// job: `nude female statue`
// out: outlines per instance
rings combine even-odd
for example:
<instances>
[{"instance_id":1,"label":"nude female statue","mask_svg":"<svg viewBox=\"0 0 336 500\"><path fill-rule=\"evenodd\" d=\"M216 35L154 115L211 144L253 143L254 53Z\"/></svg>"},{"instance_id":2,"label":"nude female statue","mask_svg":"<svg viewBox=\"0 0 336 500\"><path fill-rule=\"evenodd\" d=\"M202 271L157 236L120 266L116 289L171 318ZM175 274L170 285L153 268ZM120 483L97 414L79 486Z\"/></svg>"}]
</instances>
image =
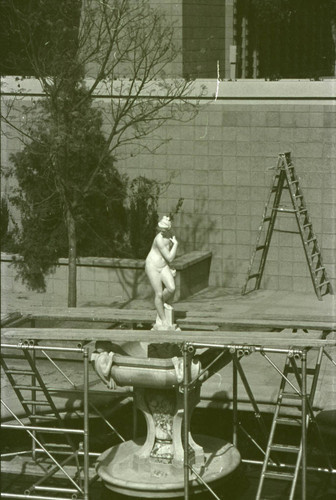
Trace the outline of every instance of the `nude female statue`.
<instances>
[{"instance_id":1,"label":"nude female statue","mask_svg":"<svg viewBox=\"0 0 336 500\"><path fill-rule=\"evenodd\" d=\"M176 255L178 244L176 238L171 231L171 222L169 217L165 216L159 222L157 227L158 233L154 239L151 249L147 256L146 261L145 270L155 294L154 302L159 317L163 325L166 324L166 320L164 308L170 308L169 303L173 296L175 291L174 271L170 267L171 262L173 261Z\"/></svg>"}]
</instances>

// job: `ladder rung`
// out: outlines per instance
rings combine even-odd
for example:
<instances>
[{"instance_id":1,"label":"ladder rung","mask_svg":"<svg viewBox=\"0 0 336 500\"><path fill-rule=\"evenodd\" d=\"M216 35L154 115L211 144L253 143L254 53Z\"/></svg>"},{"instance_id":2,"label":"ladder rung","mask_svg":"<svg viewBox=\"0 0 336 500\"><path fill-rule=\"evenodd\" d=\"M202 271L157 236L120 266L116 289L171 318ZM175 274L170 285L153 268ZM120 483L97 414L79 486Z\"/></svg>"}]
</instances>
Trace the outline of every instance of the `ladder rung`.
<instances>
[{"instance_id":1,"label":"ladder rung","mask_svg":"<svg viewBox=\"0 0 336 500\"><path fill-rule=\"evenodd\" d=\"M291 183L292 184L293 184L297 183L298 185L299 181L300 180L294 179L296 180L292 180Z\"/></svg>"},{"instance_id":2,"label":"ladder rung","mask_svg":"<svg viewBox=\"0 0 336 500\"><path fill-rule=\"evenodd\" d=\"M258 276L259 276L260 273L257 273L250 275L249 278L250 279L254 278Z\"/></svg>"},{"instance_id":3,"label":"ladder rung","mask_svg":"<svg viewBox=\"0 0 336 500\"><path fill-rule=\"evenodd\" d=\"M277 472L273 471L275 472L265 472L264 477L265 475L265 478L279 479L284 480L293 480L294 476L293 474L281 472Z\"/></svg>"},{"instance_id":4,"label":"ladder rung","mask_svg":"<svg viewBox=\"0 0 336 500\"><path fill-rule=\"evenodd\" d=\"M326 285L330 285L330 282L328 281L326 281L322 283L318 285L317 284L317 288L320 288Z\"/></svg>"},{"instance_id":5,"label":"ladder rung","mask_svg":"<svg viewBox=\"0 0 336 500\"><path fill-rule=\"evenodd\" d=\"M300 395L295 393L283 392L282 395L283 398L299 400L301 400L301 396Z\"/></svg>"},{"instance_id":6,"label":"ladder rung","mask_svg":"<svg viewBox=\"0 0 336 500\"><path fill-rule=\"evenodd\" d=\"M316 371L316 369L314 368L306 368L306 374L309 375L315 375ZM289 373L293 373L295 372L293 368L292 367L288 367L288 371ZM302 371L300 366L298 366L297 369L298 373L302 374L301 373L301 371Z\"/></svg>"},{"instance_id":7,"label":"ladder rung","mask_svg":"<svg viewBox=\"0 0 336 500\"><path fill-rule=\"evenodd\" d=\"M318 268L315 268L314 272L317 273L321 271L321 270L325 270L325 268L326 267L322 266Z\"/></svg>"},{"instance_id":8,"label":"ladder rung","mask_svg":"<svg viewBox=\"0 0 336 500\"><path fill-rule=\"evenodd\" d=\"M301 421L293 418L285 417L278 417L276 420L277 423L282 425L297 426L302 426Z\"/></svg>"},{"instance_id":9,"label":"ladder rung","mask_svg":"<svg viewBox=\"0 0 336 500\"><path fill-rule=\"evenodd\" d=\"M50 406L49 402L45 401L29 400L22 400L22 403L25 404L35 405L44 406Z\"/></svg>"},{"instance_id":10,"label":"ladder rung","mask_svg":"<svg viewBox=\"0 0 336 500\"><path fill-rule=\"evenodd\" d=\"M307 241L308 244L314 241L317 241L315 240L317 239L315 235L313 238L311 238L308 240Z\"/></svg>"},{"instance_id":11,"label":"ladder rung","mask_svg":"<svg viewBox=\"0 0 336 500\"><path fill-rule=\"evenodd\" d=\"M300 447L292 445L274 444L270 447L272 451L284 452L297 453L300 451Z\"/></svg>"},{"instance_id":12,"label":"ladder rung","mask_svg":"<svg viewBox=\"0 0 336 500\"><path fill-rule=\"evenodd\" d=\"M256 249L258 251L263 249L267 246L265 245L259 245L261 246L257 246Z\"/></svg>"},{"instance_id":13,"label":"ladder rung","mask_svg":"<svg viewBox=\"0 0 336 500\"><path fill-rule=\"evenodd\" d=\"M14 384L13 387L20 390L30 390L43 391L43 390L40 386L22 385L18 384Z\"/></svg>"},{"instance_id":14,"label":"ladder rung","mask_svg":"<svg viewBox=\"0 0 336 500\"><path fill-rule=\"evenodd\" d=\"M295 194L295 196L294 194L295 198L303 198L303 195L301 194Z\"/></svg>"},{"instance_id":15,"label":"ladder rung","mask_svg":"<svg viewBox=\"0 0 336 500\"><path fill-rule=\"evenodd\" d=\"M318 252L316 252L312 254L311 257L311 258L315 258L315 257L320 255L320 253Z\"/></svg>"},{"instance_id":16,"label":"ladder rung","mask_svg":"<svg viewBox=\"0 0 336 500\"><path fill-rule=\"evenodd\" d=\"M291 209L277 208L273 208L272 210L277 212L288 213L296 213L297 211L298 210Z\"/></svg>"},{"instance_id":17,"label":"ladder rung","mask_svg":"<svg viewBox=\"0 0 336 500\"><path fill-rule=\"evenodd\" d=\"M7 374L20 375L34 375L36 374L32 371L25 370L13 369L8 369L10 370L5 370L6 375Z\"/></svg>"},{"instance_id":18,"label":"ladder rung","mask_svg":"<svg viewBox=\"0 0 336 500\"><path fill-rule=\"evenodd\" d=\"M0 357L3 359L16 359L23 360L25 359L23 355L21 354L16 354L8 352L4 352L0 354Z\"/></svg>"},{"instance_id":19,"label":"ladder rung","mask_svg":"<svg viewBox=\"0 0 336 500\"><path fill-rule=\"evenodd\" d=\"M309 223L303 224L303 228L305 229L305 228L313 226L312 225L312 224L310 221Z\"/></svg>"},{"instance_id":20,"label":"ladder rung","mask_svg":"<svg viewBox=\"0 0 336 500\"><path fill-rule=\"evenodd\" d=\"M302 208L298 210L300 211L298 212L302 213L306 213L307 212L307 208Z\"/></svg>"},{"instance_id":21,"label":"ladder rung","mask_svg":"<svg viewBox=\"0 0 336 500\"><path fill-rule=\"evenodd\" d=\"M64 443L65 444L57 443L44 443L44 446L47 448L59 448L72 449L72 446L68 444Z\"/></svg>"},{"instance_id":22,"label":"ladder rung","mask_svg":"<svg viewBox=\"0 0 336 500\"><path fill-rule=\"evenodd\" d=\"M57 421L58 420L56 416L50 415L35 415L31 414L30 416L29 414L29 419L40 419Z\"/></svg>"},{"instance_id":23,"label":"ladder rung","mask_svg":"<svg viewBox=\"0 0 336 500\"><path fill-rule=\"evenodd\" d=\"M264 222L269 222L271 220L271 216L267 216L269 217L265 217Z\"/></svg>"}]
</instances>

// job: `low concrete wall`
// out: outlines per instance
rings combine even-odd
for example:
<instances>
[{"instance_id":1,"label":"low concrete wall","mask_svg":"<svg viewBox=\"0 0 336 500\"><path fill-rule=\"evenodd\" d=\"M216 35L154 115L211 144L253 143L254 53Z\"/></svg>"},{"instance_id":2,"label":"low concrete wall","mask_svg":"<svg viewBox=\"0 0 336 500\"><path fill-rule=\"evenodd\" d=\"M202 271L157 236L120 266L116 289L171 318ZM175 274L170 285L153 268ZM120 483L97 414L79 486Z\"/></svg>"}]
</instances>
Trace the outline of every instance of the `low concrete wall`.
<instances>
[{"instance_id":1,"label":"low concrete wall","mask_svg":"<svg viewBox=\"0 0 336 500\"><path fill-rule=\"evenodd\" d=\"M77 283L78 303L92 302L104 304L116 302L122 302L138 298L148 298L152 296L153 292L144 271L144 260L88 257L78 259L77 274ZM173 265L177 272L176 277L176 289L175 300L180 300L207 287L208 285L212 253L205 251L193 251L176 258ZM66 300L67 295L68 259L59 259L55 271L46 277L46 292L44 292L49 304L53 300L58 301L58 299ZM16 270L12 263L13 259L12 255L1 253L1 282L2 296L7 292L22 293L28 293L28 289L16 275Z\"/></svg>"}]
</instances>

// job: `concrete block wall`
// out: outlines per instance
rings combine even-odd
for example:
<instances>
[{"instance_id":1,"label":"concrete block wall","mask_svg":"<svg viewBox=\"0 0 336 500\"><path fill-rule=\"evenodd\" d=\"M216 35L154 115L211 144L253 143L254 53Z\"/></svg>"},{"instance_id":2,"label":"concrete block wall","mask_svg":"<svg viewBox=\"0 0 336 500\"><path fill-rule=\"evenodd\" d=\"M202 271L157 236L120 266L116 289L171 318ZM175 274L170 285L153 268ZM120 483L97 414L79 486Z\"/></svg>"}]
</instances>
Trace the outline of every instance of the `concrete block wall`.
<instances>
[{"instance_id":1,"label":"concrete block wall","mask_svg":"<svg viewBox=\"0 0 336 500\"><path fill-rule=\"evenodd\" d=\"M171 185L160 201L160 213L170 213L180 197L184 197L184 204L174 223L180 244L179 254L195 250L211 250L213 255L210 273L210 285L239 288L243 286L265 203L267 199L279 152L291 151L293 159L329 276L336 289L336 230L336 108L333 100L335 80L322 82L296 81L265 82L255 81L220 82L220 88L216 99L216 81L207 82L209 101L202 104L198 115L193 121L168 123L158 131L162 139L171 138L154 154L142 154L119 161L117 165L131 176L143 175L163 181L171 180ZM278 290L299 291L312 291L312 285L301 242L297 234L274 233L262 287ZM6 136L2 139L2 163L4 167L9 164L9 153L21 148L20 140ZM278 221L280 229L296 229L295 220L284 216ZM148 137L148 145L156 145L157 138ZM8 188L3 181L2 192Z\"/></svg>"},{"instance_id":2,"label":"concrete block wall","mask_svg":"<svg viewBox=\"0 0 336 500\"><path fill-rule=\"evenodd\" d=\"M177 236L181 243L180 250L209 249L213 254L210 278L211 285L239 288L243 286L254 246L265 203L268 197L279 152L291 151L292 157L320 246L329 277L336 289L336 119L335 106L317 99L308 100L301 103L300 99L257 100L245 98L236 103L219 99L203 106L194 121L185 124L177 123L167 125L162 133L172 139L154 155L144 155L121 163L128 173L143 174L162 180L171 179L171 185L161 203L162 214L169 212L181 196L185 199L182 209L175 222ZM262 287L278 290L299 291L313 291L308 267L299 235L288 233L274 233L265 271ZM292 230L297 228L294 216L278 216L277 228Z\"/></svg>"}]
</instances>

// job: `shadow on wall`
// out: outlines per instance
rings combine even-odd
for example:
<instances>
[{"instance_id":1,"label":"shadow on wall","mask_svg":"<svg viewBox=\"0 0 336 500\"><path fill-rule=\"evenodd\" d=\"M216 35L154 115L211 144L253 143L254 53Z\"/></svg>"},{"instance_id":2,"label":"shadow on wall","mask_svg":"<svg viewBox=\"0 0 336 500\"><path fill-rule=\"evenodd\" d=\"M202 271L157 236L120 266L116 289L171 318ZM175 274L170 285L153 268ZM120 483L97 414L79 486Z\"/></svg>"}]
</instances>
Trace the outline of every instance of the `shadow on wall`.
<instances>
[{"instance_id":1,"label":"shadow on wall","mask_svg":"<svg viewBox=\"0 0 336 500\"><path fill-rule=\"evenodd\" d=\"M130 270L125 268L121 268L117 270L119 282L122 286L123 290L123 303L122 307L126 307L131 301L137 298L146 299L152 297L152 291L147 277L143 268L130 271Z\"/></svg>"},{"instance_id":2,"label":"shadow on wall","mask_svg":"<svg viewBox=\"0 0 336 500\"><path fill-rule=\"evenodd\" d=\"M235 270L235 262L232 255L230 257L225 259L225 262L223 272L223 277L221 281L221 286L225 287L223 288L228 288L233 286L234 285L238 286L237 285L236 280L237 282L237 278Z\"/></svg>"},{"instance_id":3,"label":"shadow on wall","mask_svg":"<svg viewBox=\"0 0 336 500\"><path fill-rule=\"evenodd\" d=\"M189 252L195 250L211 250L215 254L210 244L210 234L215 230L220 228L216 228L216 222L210 219L205 200L202 200L201 205L205 210L199 209L200 213L188 214L181 213L180 223L177 237L180 243L179 252Z\"/></svg>"}]
</instances>

